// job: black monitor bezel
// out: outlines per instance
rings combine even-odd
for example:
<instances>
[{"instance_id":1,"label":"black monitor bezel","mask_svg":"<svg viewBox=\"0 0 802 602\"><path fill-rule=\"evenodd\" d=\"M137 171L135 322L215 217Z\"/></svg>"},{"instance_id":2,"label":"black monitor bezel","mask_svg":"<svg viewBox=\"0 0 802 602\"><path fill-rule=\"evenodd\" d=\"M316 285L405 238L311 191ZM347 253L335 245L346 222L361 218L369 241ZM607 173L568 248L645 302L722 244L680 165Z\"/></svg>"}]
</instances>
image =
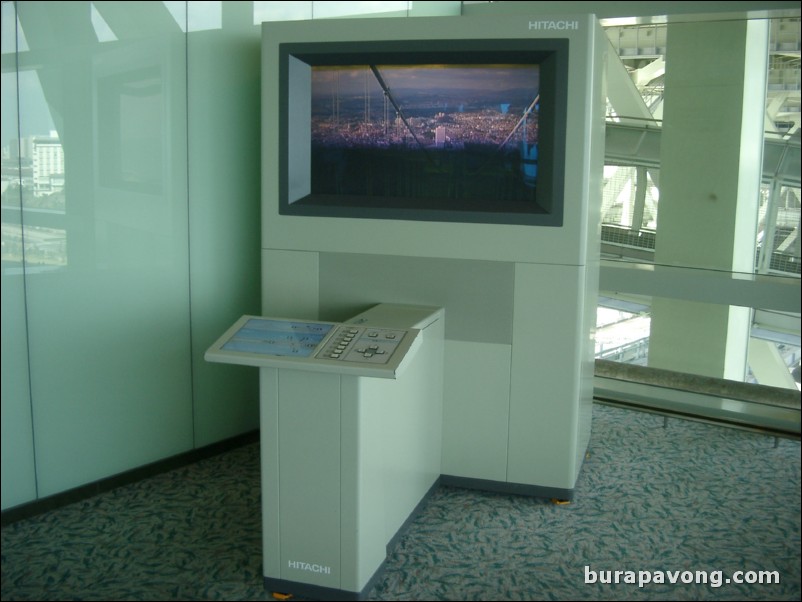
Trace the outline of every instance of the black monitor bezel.
<instances>
[{"instance_id":1,"label":"black monitor bezel","mask_svg":"<svg viewBox=\"0 0 802 602\"><path fill-rule=\"evenodd\" d=\"M566 164L566 146L568 91L569 40L565 38L526 38L520 39L448 40L413 40L287 43L279 44L279 76L278 131L279 135L278 176L279 192L278 207L279 215L526 225L561 227L563 223ZM309 195L291 201L289 197L290 163L288 148L292 125L288 116L292 101L289 82L291 58L310 66L327 66L373 64L500 64L505 63L536 64L540 65L539 164L537 197L535 203L509 202L501 204L490 199L485 203L440 199L418 199Z\"/></svg>"}]
</instances>

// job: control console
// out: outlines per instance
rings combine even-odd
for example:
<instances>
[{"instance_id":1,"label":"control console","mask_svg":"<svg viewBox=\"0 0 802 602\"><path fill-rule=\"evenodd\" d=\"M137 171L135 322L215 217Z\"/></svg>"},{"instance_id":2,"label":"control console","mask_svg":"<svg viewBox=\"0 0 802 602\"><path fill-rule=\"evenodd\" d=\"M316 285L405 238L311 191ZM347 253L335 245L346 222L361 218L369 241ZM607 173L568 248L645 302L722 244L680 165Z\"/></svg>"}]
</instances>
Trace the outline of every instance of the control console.
<instances>
[{"instance_id":1,"label":"control console","mask_svg":"<svg viewBox=\"0 0 802 602\"><path fill-rule=\"evenodd\" d=\"M205 357L208 361L266 367L288 368L390 378L394 378L406 355L415 347L419 331L415 329L389 328L361 325L250 316L243 316L207 350Z\"/></svg>"},{"instance_id":2,"label":"control console","mask_svg":"<svg viewBox=\"0 0 802 602\"><path fill-rule=\"evenodd\" d=\"M350 325L344 325L338 327L316 355L317 358L339 360L353 362L365 362L377 364L384 364L388 362L406 335L408 331L395 329L367 328Z\"/></svg>"}]
</instances>

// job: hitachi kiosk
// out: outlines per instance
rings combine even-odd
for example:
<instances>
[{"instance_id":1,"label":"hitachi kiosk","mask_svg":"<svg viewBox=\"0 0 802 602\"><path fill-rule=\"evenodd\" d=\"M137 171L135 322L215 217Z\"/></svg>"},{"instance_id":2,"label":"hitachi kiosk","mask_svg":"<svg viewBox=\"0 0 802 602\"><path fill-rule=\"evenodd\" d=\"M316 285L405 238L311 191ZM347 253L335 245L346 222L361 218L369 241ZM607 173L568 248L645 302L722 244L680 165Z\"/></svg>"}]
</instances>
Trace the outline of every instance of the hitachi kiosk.
<instances>
[{"instance_id":1,"label":"hitachi kiosk","mask_svg":"<svg viewBox=\"0 0 802 602\"><path fill-rule=\"evenodd\" d=\"M389 547L404 524L439 481L441 452L444 313L438 308L381 304L342 323L254 316L242 316L205 354L209 361L260 367L260 391L264 572L269 591L301 593L324 599L347 599L360 596L380 574Z\"/></svg>"},{"instance_id":2,"label":"hitachi kiosk","mask_svg":"<svg viewBox=\"0 0 802 602\"><path fill-rule=\"evenodd\" d=\"M262 66L262 314L278 321L289 320L309 337L290 359L253 359L247 336L232 334L209 359L247 361L261 370L265 580L271 590L325 597L366 597L394 536L438 479L441 484L571 500L590 436L604 138L604 55L609 42L594 16L501 16L319 20L263 24ZM386 338L372 356L358 321ZM251 317L234 330L276 326Z\"/></svg>"}]
</instances>

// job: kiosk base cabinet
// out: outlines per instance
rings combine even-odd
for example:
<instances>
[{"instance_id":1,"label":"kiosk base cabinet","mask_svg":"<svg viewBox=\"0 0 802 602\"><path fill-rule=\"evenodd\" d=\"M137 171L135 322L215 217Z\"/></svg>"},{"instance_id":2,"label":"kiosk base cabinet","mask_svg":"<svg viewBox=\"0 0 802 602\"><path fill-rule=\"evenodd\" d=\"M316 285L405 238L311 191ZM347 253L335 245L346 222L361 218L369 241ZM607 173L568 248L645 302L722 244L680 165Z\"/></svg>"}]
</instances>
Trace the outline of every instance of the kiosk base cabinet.
<instances>
[{"instance_id":1,"label":"kiosk base cabinet","mask_svg":"<svg viewBox=\"0 0 802 602\"><path fill-rule=\"evenodd\" d=\"M389 544L439 480L440 472L442 416L443 310L403 307L393 320L392 306L380 306L353 319L361 325L419 329L421 342L405 360L404 369L395 379L280 368L260 368L261 390L262 507L265 584L269 591L329 599L357 599L367 594L383 566Z\"/></svg>"}]
</instances>

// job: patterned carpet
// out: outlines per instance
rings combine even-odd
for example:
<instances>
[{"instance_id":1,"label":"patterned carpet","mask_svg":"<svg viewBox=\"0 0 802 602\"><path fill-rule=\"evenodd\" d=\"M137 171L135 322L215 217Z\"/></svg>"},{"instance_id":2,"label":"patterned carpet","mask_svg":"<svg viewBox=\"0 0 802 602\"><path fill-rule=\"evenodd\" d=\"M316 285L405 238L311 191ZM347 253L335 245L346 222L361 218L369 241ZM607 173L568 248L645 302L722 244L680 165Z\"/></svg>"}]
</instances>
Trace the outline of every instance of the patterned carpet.
<instances>
[{"instance_id":1,"label":"patterned carpet","mask_svg":"<svg viewBox=\"0 0 802 602\"><path fill-rule=\"evenodd\" d=\"M761 435L676 419L664 423L663 417L596 404L589 454L579 479L573 504L558 506L544 500L447 488L438 489L388 558L386 570L369 597L375 600L800 600L800 443ZM2 600L271 600L262 586L258 444L253 444L8 526L2 529Z\"/></svg>"}]
</instances>

